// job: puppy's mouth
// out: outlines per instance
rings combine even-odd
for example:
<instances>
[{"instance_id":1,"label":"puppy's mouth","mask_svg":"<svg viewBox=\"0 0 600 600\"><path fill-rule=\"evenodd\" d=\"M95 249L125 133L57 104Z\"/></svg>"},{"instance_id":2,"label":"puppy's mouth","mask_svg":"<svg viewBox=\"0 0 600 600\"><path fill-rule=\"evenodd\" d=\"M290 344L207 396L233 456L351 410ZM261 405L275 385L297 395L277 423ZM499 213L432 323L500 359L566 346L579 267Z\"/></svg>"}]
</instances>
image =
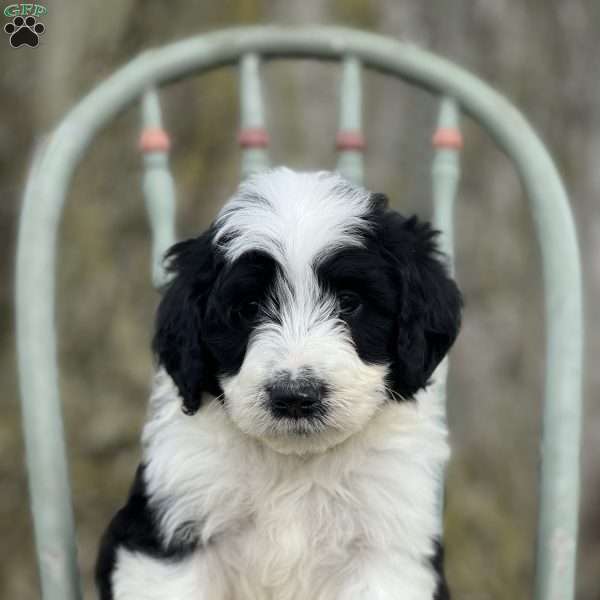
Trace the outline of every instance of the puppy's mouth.
<instances>
[{"instance_id":1,"label":"puppy's mouth","mask_svg":"<svg viewBox=\"0 0 600 600\"><path fill-rule=\"evenodd\" d=\"M303 437L307 438L327 430L327 424L324 416L311 416L313 417L289 418L279 418L272 423L267 434L280 437L284 436L297 437Z\"/></svg>"}]
</instances>

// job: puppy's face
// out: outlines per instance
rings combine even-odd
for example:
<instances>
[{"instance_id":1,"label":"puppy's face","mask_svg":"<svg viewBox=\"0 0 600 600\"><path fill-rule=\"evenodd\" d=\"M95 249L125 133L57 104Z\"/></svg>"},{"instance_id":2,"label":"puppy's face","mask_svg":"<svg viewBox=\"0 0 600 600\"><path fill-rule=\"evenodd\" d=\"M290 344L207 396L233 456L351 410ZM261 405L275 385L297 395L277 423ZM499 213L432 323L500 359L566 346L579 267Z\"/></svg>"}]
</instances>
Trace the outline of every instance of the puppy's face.
<instances>
[{"instance_id":1,"label":"puppy's face","mask_svg":"<svg viewBox=\"0 0 600 600\"><path fill-rule=\"evenodd\" d=\"M354 187L332 173L295 173L284 168L257 176L243 184L206 234L176 245L169 253L174 277L159 308L154 347L160 361L179 388L186 412L196 412L206 394L216 397L237 427L282 452L322 452L363 428L382 404L410 399L427 381L454 341L460 322L460 295L437 256L430 227L387 210L382 197Z\"/></svg>"}]
</instances>

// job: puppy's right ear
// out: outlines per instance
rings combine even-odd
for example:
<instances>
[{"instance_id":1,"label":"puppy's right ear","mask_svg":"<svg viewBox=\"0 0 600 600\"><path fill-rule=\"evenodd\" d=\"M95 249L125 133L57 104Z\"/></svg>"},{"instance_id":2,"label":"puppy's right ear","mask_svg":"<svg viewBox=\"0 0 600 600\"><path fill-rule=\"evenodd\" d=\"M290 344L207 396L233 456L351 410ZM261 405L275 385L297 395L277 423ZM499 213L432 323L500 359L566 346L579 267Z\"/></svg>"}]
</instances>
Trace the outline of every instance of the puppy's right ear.
<instances>
[{"instance_id":1,"label":"puppy's right ear","mask_svg":"<svg viewBox=\"0 0 600 600\"><path fill-rule=\"evenodd\" d=\"M218 262L212 242L212 233L210 229L200 237L177 243L167 252L168 270L174 276L167 286L157 313L153 349L159 362L165 369L176 385L183 400L183 410L188 414L193 414L199 409L204 391L216 395L220 394L219 386L214 373L213 361L209 351L203 341L204 322L207 300L218 272Z\"/></svg>"}]
</instances>

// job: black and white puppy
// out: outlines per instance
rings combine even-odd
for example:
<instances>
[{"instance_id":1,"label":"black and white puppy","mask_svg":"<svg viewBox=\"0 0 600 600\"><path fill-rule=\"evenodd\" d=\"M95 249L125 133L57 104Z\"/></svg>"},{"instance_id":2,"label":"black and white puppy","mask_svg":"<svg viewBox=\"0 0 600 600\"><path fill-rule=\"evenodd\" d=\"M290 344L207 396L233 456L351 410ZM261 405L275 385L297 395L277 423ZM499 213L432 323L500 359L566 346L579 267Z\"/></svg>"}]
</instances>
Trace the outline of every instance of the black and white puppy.
<instances>
[{"instance_id":1,"label":"black and white puppy","mask_svg":"<svg viewBox=\"0 0 600 600\"><path fill-rule=\"evenodd\" d=\"M154 347L159 364L143 436L143 457L127 505L117 513L104 536L96 567L101 600L427 600L448 596L442 566L436 493L449 450L433 393L424 390L458 334L462 299L439 257L430 226L387 209L384 196L371 194L331 173L299 173L281 167L245 181L204 235L175 245L168 254L173 277L158 309Z\"/></svg>"}]
</instances>

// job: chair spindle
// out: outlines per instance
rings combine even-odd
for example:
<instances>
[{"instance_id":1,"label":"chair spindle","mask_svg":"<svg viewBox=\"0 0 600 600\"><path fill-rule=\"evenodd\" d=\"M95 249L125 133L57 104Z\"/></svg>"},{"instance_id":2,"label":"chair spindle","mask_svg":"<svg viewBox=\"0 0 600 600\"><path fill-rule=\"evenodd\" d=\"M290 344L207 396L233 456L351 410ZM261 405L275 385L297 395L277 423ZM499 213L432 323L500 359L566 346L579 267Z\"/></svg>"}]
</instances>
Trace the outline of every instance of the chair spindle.
<instances>
[{"instance_id":1,"label":"chair spindle","mask_svg":"<svg viewBox=\"0 0 600 600\"><path fill-rule=\"evenodd\" d=\"M356 184L362 184L364 176L363 154L365 143L362 127L362 89L361 64L359 60L352 56L348 56L343 59L340 87L340 108L338 132L336 136L336 146L338 154L337 170L345 177Z\"/></svg>"},{"instance_id":2,"label":"chair spindle","mask_svg":"<svg viewBox=\"0 0 600 600\"><path fill-rule=\"evenodd\" d=\"M144 169L143 184L143 191L152 233L152 259L151 269L153 285L157 288L162 287L169 280L163 264L165 251L175 242L175 188L173 178L170 172L168 159L170 147L170 139L163 127L159 99L156 90L150 89L145 92L142 101L142 131L139 143L140 150L143 154Z\"/></svg>"},{"instance_id":3,"label":"chair spindle","mask_svg":"<svg viewBox=\"0 0 600 600\"><path fill-rule=\"evenodd\" d=\"M238 140L242 149L241 164L242 179L254 173L268 169L270 163L267 148L269 143L269 139L266 129L260 77L260 57L253 52L242 56L240 63L240 129Z\"/></svg>"},{"instance_id":4,"label":"chair spindle","mask_svg":"<svg viewBox=\"0 0 600 600\"><path fill-rule=\"evenodd\" d=\"M446 258L449 273L454 274L454 243L453 220L454 206L460 174L460 158L459 153L462 146L462 136L459 129L459 110L454 100L448 97L442 97L440 105L437 127L432 139L434 150L434 157L432 167L433 227L440 232L440 247ZM433 378L432 393L435 399L440 422L445 426L446 421L448 360L446 357L437 368ZM440 532L443 532L444 478L441 473L438 501L440 525Z\"/></svg>"}]
</instances>

